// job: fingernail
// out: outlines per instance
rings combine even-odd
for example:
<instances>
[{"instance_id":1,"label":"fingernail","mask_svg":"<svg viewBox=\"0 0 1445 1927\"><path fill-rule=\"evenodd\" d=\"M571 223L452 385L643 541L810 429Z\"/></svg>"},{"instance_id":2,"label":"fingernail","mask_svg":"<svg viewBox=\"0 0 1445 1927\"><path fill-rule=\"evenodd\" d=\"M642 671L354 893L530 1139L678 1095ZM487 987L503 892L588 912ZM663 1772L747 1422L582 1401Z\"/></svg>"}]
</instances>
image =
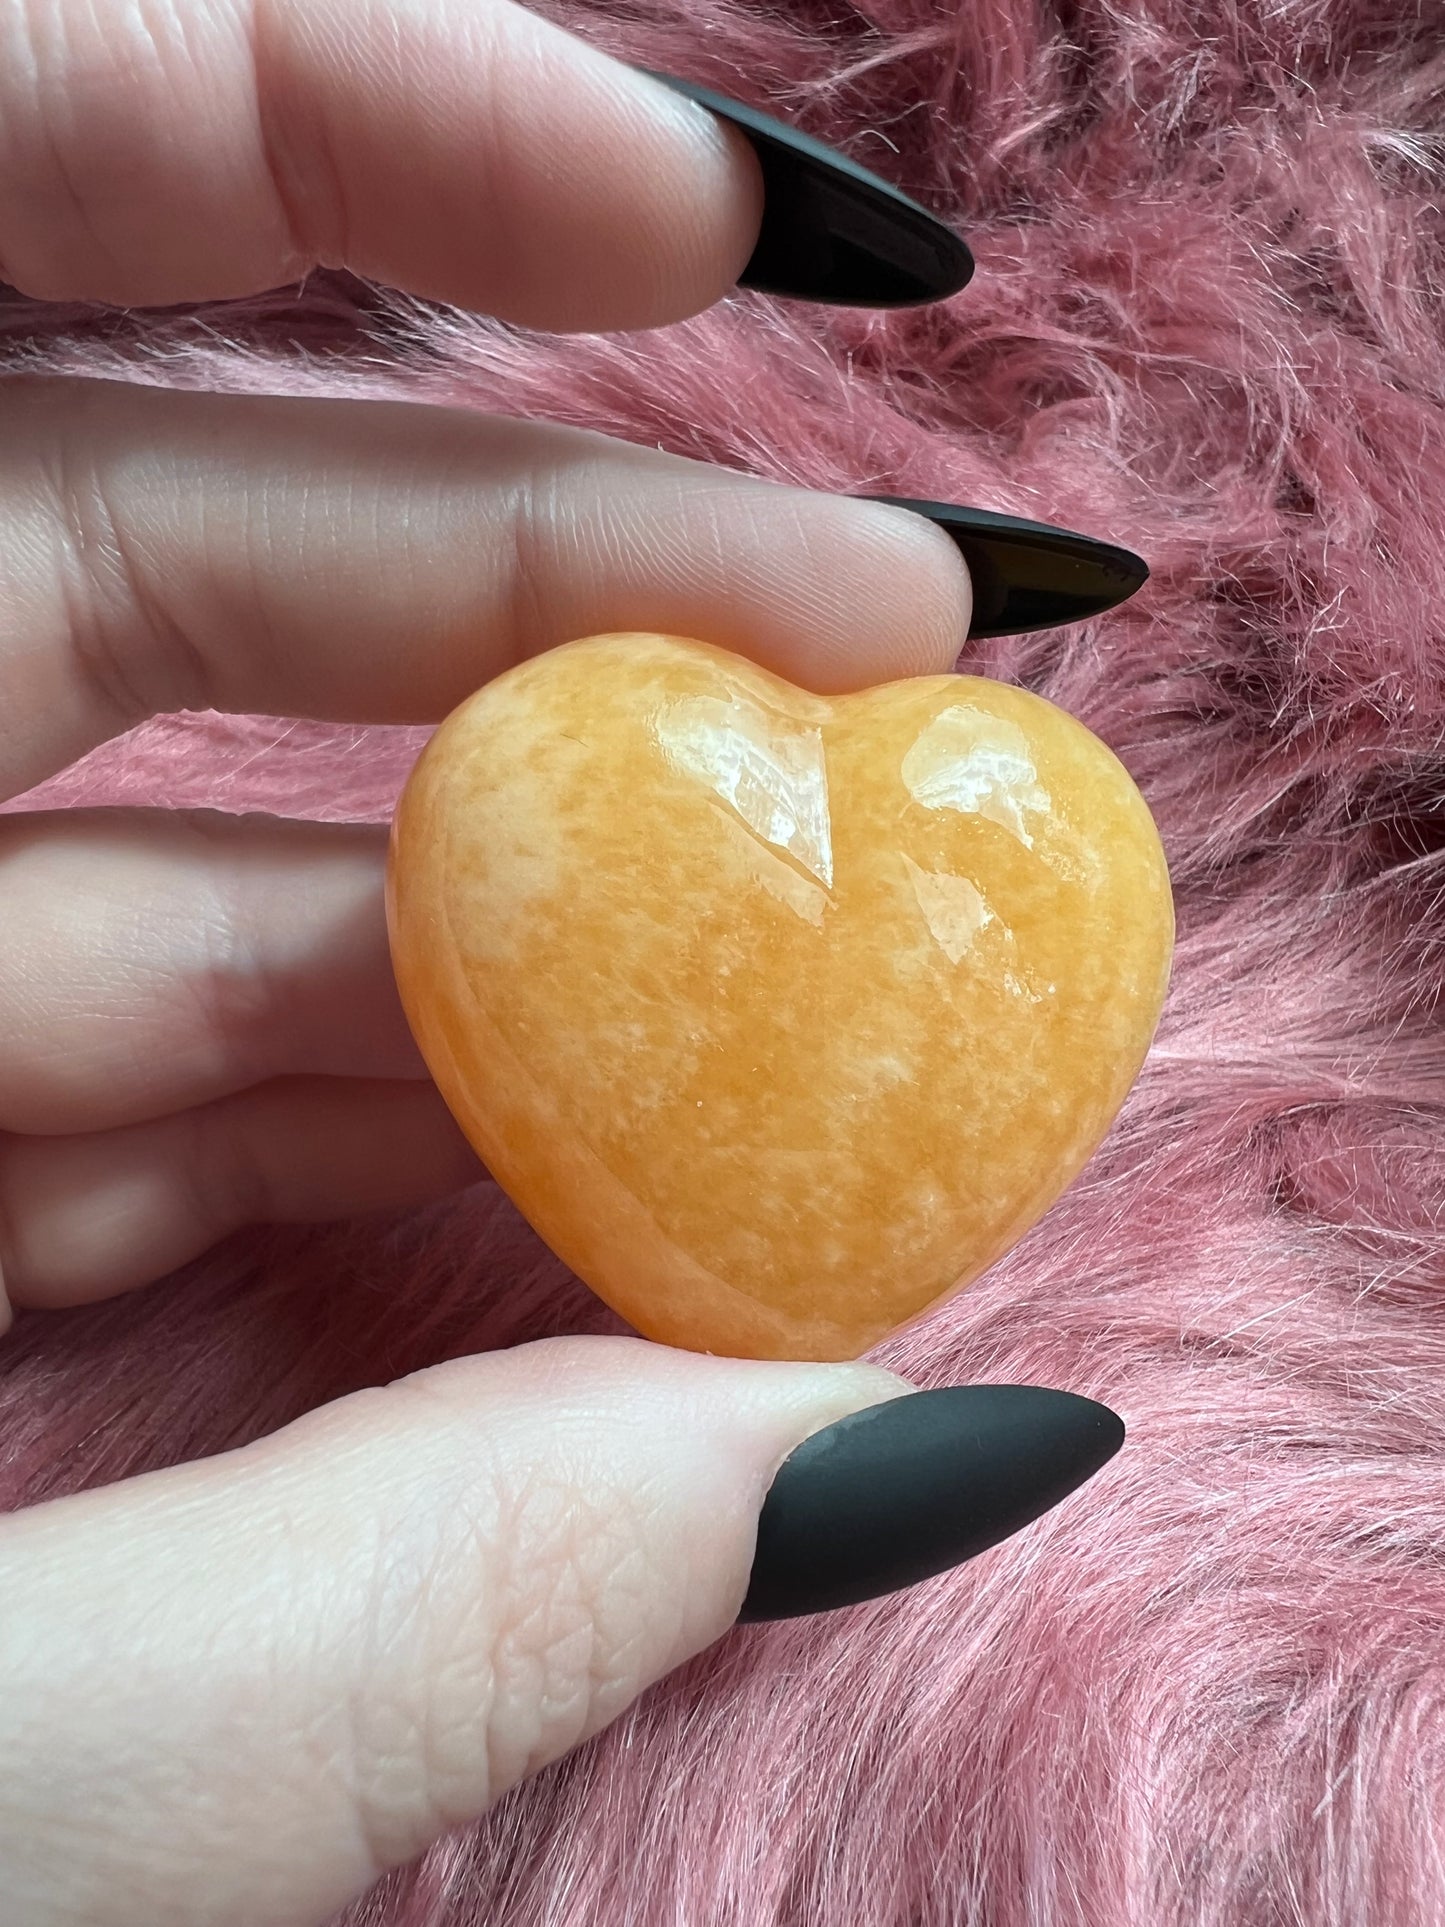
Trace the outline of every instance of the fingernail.
<instances>
[{"instance_id":1,"label":"fingernail","mask_svg":"<svg viewBox=\"0 0 1445 1927\"><path fill-rule=\"evenodd\" d=\"M980 509L911 498L872 496L863 499L911 510L934 522L953 538L968 566L973 583L974 607L969 636L984 637L1027 632L1077 622L1106 611L1132 596L1148 578L1148 565L1133 552L1069 530Z\"/></svg>"},{"instance_id":2,"label":"fingernail","mask_svg":"<svg viewBox=\"0 0 1445 1927\"><path fill-rule=\"evenodd\" d=\"M904 1588L961 1563L1019 1531L1079 1487L1119 1451L1125 1435L1122 1419L1103 1404L1065 1392L1029 1386L971 1386L914 1393L849 1415L805 1440L781 1466L762 1509L750 1583L741 1621L789 1618L844 1607Z\"/></svg>"},{"instance_id":3,"label":"fingernail","mask_svg":"<svg viewBox=\"0 0 1445 1927\"><path fill-rule=\"evenodd\" d=\"M762 170L765 193L763 222L757 244L738 285L755 291L829 304L881 308L904 307L942 300L965 287L974 273L973 255L959 236L903 193L845 156L780 121L694 83L649 69L643 72L737 127L751 141Z\"/></svg>"}]
</instances>

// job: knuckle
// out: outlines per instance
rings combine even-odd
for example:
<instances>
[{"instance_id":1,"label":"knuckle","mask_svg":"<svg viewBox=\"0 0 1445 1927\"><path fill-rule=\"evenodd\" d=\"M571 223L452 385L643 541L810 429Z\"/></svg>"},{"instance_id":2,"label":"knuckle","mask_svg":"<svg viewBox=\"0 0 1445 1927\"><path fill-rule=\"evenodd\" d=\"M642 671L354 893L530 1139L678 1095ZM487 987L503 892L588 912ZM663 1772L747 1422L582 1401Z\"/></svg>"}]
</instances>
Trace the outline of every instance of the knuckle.
<instances>
[{"instance_id":1,"label":"knuckle","mask_svg":"<svg viewBox=\"0 0 1445 1927\"><path fill-rule=\"evenodd\" d=\"M518 474L500 514L500 526L506 531L508 546L502 578L507 590L500 600L502 633L506 638L505 661L520 660L544 645L551 632L553 617L546 589L555 572L552 560L561 507L556 476L546 471Z\"/></svg>"},{"instance_id":2,"label":"knuckle","mask_svg":"<svg viewBox=\"0 0 1445 1927\"><path fill-rule=\"evenodd\" d=\"M164 62L152 38L149 8L87 9L56 0L0 0L0 227L0 276L38 299L77 299L93 292L94 284L123 289L129 274L118 232L126 202L115 190L119 161L134 161L139 138L117 123L109 105L117 90L141 100L161 118L169 91ZM109 139L96 141L91 132L103 116ZM153 119L142 107L132 125L144 129Z\"/></svg>"},{"instance_id":3,"label":"knuckle","mask_svg":"<svg viewBox=\"0 0 1445 1927\"><path fill-rule=\"evenodd\" d=\"M240 886L249 820L199 812L158 813L114 808L99 812L75 809L28 812L0 821L5 914L0 923L0 1129L41 1134L106 1129L137 1120L153 1093L223 1093L257 1084L284 1068L284 1039L296 993L291 973L269 951L252 893Z\"/></svg>"},{"instance_id":4,"label":"knuckle","mask_svg":"<svg viewBox=\"0 0 1445 1927\"><path fill-rule=\"evenodd\" d=\"M360 1826L379 1867L410 1857L425 1841L470 1821L510 1786L581 1742L620 1712L647 1676L639 1651L655 1647L661 1588L639 1504L611 1489L535 1468L520 1479L511 1467L474 1486L425 1545L379 1555L377 1594L366 1638L376 1657L365 1702L353 1714L354 1779ZM393 1658L403 1644L414 1657L398 1681Z\"/></svg>"},{"instance_id":5,"label":"knuckle","mask_svg":"<svg viewBox=\"0 0 1445 1927\"><path fill-rule=\"evenodd\" d=\"M223 1100L195 1108L189 1116L189 1153L177 1172L177 1180L186 1184L189 1221L205 1228L210 1237L220 1237L241 1226L265 1224L270 1219L270 1189L265 1172L254 1156L243 1130L238 1128L235 1104Z\"/></svg>"},{"instance_id":6,"label":"knuckle","mask_svg":"<svg viewBox=\"0 0 1445 1927\"><path fill-rule=\"evenodd\" d=\"M299 97L288 52L294 37L285 22L286 10L274 0L254 0L250 22L251 56L254 74L260 164L282 224L292 272L307 272L313 265L343 265L351 258L350 221L345 187L346 173L338 158L325 101Z\"/></svg>"},{"instance_id":7,"label":"knuckle","mask_svg":"<svg viewBox=\"0 0 1445 1927\"><path fill-rule=\"evenodd\" d=\"M162 709L195 709L209 707L203 662L184 628L171 614L115 488L87 442L87 410L84 397L73 397L70 414L54 444L44 481L58 552L69 642L78 681L119 725L124 728Z\"/></svg>"},{"instance_id":8,"label":"knuckle","mask_svg":"<svg viewBox=\"0 0 1445 1927\"><path fill-rule=\"evenodd\" d=\"M211 1069L214 1084L254 1085L276 1072L275 1040L287 1032L295 992L264 942L262 921L246 890L245 840L254 820L198 810L184 813L175 828L196 846L198 875L205 877L205 891L191 889L184 903L185 930L177 930L171 953L185 964L175 975L175 990L189 1003L189 1028Z\"/></svg>"},{"instance_id":9,"label":"knuckle","mask_svg":"<svg viewBox=\"0 0 1445 1927\"><path fill-rule=\"evenodd\" d=\"M18 1193L14 1181L13 1139L0 1132L0 1337L11 1326L13 1295L24 1290L25 1283L20 1209L23 1193Z\"/></svg>"},{"instance_id":10,"label":"knuckle","mask_svg":"<svg viewBox=\"0 0 1445 1927\"><path fill-rule=\"evenodd\" d=\"M0 0L0 68L5 80L0 126L0 245L0 277L41 298L62 298L70 291L64 263L74 254L76 235L90 229L80 188L64 157L63 106L50 79L55 44L64 44L64 28L53 0Z\"/></svg>"},{"instance_id":11,"label":"knuckle","mask_svg":"<svg viewBox=\"0 0 1445 1927\"><path fill-rule=\"evenodd\" d=\"M125 307L236 295L304 271L313 263L287 248L292 209L285 198L286 173L274 164L254 14L259 0L228 0L202 7L165 3L97 6L82 0L0 0L0 277L39 300L105 300Z\"/></svg>"},{"instance_id":12,"label":"knuckle","mask_svg":"<svg viewBox=\"0 0 1445 1927\"><path fill-rule=\"evenodd\" d=\"M492 1643L492 1702L489 1738L491 1773L496 1786L509 1785L579 1742L614 1713L625 1700L637 1605L645 1599L645 1534L631 1508L610 1491L599 1502L584 1495L573 1481L538 1476L531 1478L514 1498L500 1537L508 1549L507 1585Z\"/></svg>"}]
</instances>

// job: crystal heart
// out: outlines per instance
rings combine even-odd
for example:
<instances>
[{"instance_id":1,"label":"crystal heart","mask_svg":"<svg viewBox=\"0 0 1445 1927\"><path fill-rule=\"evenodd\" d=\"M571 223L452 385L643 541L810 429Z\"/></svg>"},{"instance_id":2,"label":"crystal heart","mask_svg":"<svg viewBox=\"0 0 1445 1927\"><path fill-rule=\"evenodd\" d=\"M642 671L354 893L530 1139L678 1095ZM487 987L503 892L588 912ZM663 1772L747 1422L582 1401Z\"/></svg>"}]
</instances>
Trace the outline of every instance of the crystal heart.
<instances>
[{"instance_id":1,"label":"crystal heart","mask_svg":"<svg viewBox=\"0 0 1445 1927\"><path fill-rule=\"evenodd\" d=\"M716 649L666 636L597 636L530 659L460 706L428 744L400 799L393 829L388 903L396 979L416 1038L447 1103L494 1176L557 1254L643 1334L678 1346L746 1356L824 1359L854 1357L996 1261L1069 1185L1102 1138L1143 1062L1165 994L1174 925L1166 865L1151 815L1120 762L1081 725L1041 698L991 681L937 676L824 699Z\"/></svg>"}]
</instances>

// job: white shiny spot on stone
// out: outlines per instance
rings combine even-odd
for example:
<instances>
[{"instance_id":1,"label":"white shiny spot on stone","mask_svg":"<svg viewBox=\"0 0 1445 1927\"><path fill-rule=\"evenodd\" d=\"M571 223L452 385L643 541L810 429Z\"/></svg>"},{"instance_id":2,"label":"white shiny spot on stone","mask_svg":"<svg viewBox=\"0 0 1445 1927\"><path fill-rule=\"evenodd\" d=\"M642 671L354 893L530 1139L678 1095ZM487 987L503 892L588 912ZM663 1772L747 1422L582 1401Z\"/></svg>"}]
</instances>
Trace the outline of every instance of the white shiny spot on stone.
<instances>
[{"instance_id":1,"label":"white shiny spot on stone","mask_svg":"<svg viewBox=\"0 0 1445 1927\"><path fill-rule=\"evenodd\" d=\"M1034 842L1025 820L1027 813L1050 811L1051 797L1040 784L1024 733L1017 725L968 705L954 705L940 713L918 737L902 761L902 780L916 800L925 807L979 815L1005 829L1030 850Z\"/></svg>"},{"instance_id":2,"label":"white shiny spot on stone","mask_svg":"<svg viewBox=\"0 0 1445 1927\"><path fill-rule=\"evenodd\" d=\"M831 899L828 893L815 878L784 859L755 835L736 817L718 810L719 820L727 826L725 833L737 848L739 859L744 868L771 896L801 917L814 928L821 928Z\"/></svg>"},{"instance_id":3,"label":"white shiny spot on stone","mask_svg":"<svg viewBox=\"0 0 1445 1927\"><path fill-rule=\"evenodd\" d=\"M833 857L825 756L821 731L736 698L692 697L669 704L654 720L655 735L670 765L705 782L759 838L774 849L785 852L827 889L833 886Z\"/></svg>"},{"instance_id":4,"label":"white shiny spot on stone","mask_svg":"<svg viewBox=\"0 0 1445 1927\"><path fill-rule=\"evenodd\" d=\"M922 869L905 853L901 853L910 876L917 902L930 931L951 964L957 965L972 947L977 936L996 919L975 884L965 877Z\"/></svg>"}]
</instances>

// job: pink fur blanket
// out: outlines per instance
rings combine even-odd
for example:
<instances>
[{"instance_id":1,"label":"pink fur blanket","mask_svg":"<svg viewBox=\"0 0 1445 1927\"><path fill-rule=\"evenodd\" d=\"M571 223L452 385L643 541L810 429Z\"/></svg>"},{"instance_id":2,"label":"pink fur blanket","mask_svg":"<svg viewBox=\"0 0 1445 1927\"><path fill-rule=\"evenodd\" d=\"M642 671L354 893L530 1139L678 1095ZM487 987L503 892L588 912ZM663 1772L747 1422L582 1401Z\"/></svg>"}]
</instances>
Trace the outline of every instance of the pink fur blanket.
<instances>
[{"instance_id":1,"label":"pink fur blanket","mask_svg":"<svg viewBox=\"0 0 1445 1927\"><path fill-rule=\"evenodd\" d=\"M1080 1502L949 1577L846 1615L735 1634L569 1762L514 1793L483 1827L390 1882L348 1918L393 1927L1391 1927L1445 1921L1445 1042L1445 296L1445 14L1435 0L758 0L619 0L558 16L625 55L775 106L959 221L980 261L974 285L940 308L877 317L739 297L691 324L634 337L549 340L391 302L341 280L199 316L123 317L0 306L0 358L229 388L394 394L560 419L813 487L951 498L1054 520L1137 548L1154 571L1138 600L1091 626L971 647L966 667L1033 686L1080 715L1125 758L1160 819L1181 912L1177 975L1157 1048L1118 1128L1065 1201L981 1284L882 1355L922 1383L1024 1378L1103 1397L1128 1419L1129 1447ZM0 1352L0 1505L230 1446L342 1392L445 1356L608 1320L491 1192L403 1222L240 1239L152 1291L73 1314L23 1316ZM47 800L199 802L347 819L384 816L417 744L412 734L191 715L152 723L47 787Z\"/></svg>"}]
</instances>

